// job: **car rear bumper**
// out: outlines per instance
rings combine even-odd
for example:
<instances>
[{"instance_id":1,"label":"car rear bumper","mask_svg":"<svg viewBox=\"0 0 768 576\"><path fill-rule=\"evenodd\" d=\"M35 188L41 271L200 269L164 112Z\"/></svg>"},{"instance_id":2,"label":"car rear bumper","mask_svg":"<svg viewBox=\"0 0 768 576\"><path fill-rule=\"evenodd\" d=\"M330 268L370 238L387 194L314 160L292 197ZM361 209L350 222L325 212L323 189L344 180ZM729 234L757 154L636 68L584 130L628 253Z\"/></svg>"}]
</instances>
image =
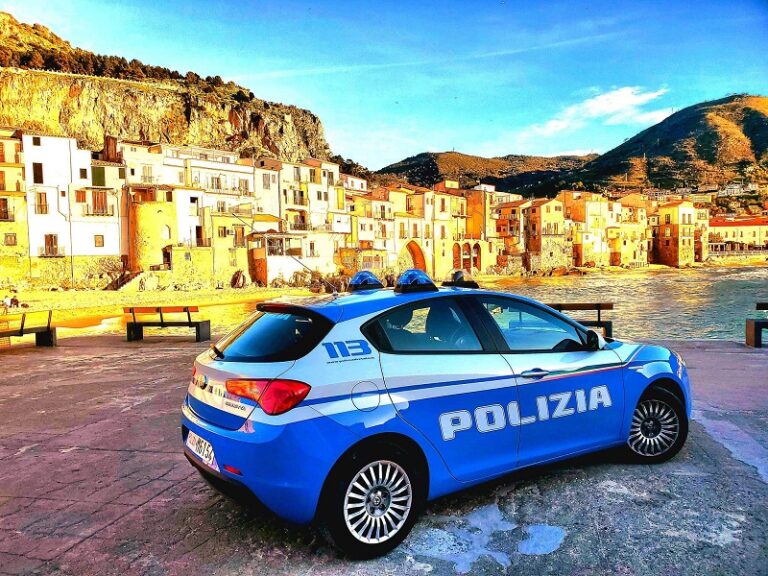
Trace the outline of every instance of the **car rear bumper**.
<instances>
[{"instance_id":1,"label":"car rear bumper","mask_svg":"<svg viewBox=\"0 0 768 576\"><path fill-rule=\"evenodd\" d=\"M278 516L290 522L304 524L312 521L315 516L324 481L337 459L354 440L351 434L324 416L284 425L270 425L258 423L236 430L226 430L196 416L185 399L182 409L182 438L185 456L202 472L221 481L245 487L267 508ZM190 430L212 444L218 470L207 465L186 447L186 438Z\"/></svg>"}]
</instances>

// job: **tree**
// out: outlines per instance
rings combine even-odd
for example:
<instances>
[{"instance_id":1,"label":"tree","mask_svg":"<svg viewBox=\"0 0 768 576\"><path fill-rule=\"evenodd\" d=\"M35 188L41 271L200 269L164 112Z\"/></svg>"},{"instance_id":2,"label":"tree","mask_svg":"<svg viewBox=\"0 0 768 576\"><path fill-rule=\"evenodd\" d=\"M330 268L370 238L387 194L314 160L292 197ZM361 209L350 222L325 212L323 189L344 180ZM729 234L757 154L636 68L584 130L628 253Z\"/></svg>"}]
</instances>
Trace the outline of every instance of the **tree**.
<instances>
[{"instance_id":1,"label":"tree","mask_svg":"<svg viewBox=\"0 0 768 576\"><path fill-rule=\"evenodd\" d=\"M22 57L21 65L26 68L37 69L41 69L45 67L45 62L42 55L38 51L34 51L29 53Z\"/></svg>"}]
</instances>

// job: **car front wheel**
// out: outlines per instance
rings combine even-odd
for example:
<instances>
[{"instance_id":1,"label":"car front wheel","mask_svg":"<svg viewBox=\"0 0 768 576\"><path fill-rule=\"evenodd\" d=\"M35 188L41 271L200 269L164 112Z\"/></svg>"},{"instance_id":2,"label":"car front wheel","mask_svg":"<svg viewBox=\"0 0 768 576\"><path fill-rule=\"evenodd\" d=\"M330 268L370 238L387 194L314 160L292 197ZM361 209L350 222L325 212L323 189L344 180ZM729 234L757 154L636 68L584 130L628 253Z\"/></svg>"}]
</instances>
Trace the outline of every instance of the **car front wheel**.
<instances>
[{"instance_id":1,"label":"car front wheel","mask_svg":"<svg viewBox=\"0 0 768 576\"><path fill-rule=\"evenodd\" d=\"M684 444L688 433L688 420L684 407L677 397L663 389L654 388L642 397L634 410L626 448L631 459L637 462L648 463L658 463L668 460L677 454Z\"/></svg>"},{"instance_id":2,"label":"car front wheel","mask_svg":"<svg viewBox=\"0 0 768 576\"><path fill-rule=\"evenodd\" d=\"M395 548L409 533L415 522L425 495L417 476L418 468L405 453L394 447L380 446L363 455L361 450L347 456L333 472L325 493L326 497L324 519L325 532L332 544L352 558L365 559L380 556Z\"/></svg>"}]
</instances>

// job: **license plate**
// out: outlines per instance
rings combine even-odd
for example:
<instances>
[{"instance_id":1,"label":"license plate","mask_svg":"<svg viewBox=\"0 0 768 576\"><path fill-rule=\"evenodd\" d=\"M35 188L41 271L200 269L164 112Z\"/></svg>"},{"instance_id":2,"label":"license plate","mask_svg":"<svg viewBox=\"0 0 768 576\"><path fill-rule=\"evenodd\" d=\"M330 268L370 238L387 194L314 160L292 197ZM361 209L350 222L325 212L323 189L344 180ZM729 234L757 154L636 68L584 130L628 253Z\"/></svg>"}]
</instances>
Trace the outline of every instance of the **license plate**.
<instances>
[{"instance_id":1,"label":"license plate","mask_svg":"<svg viewBox=\"0 0 768 576\"><path fill-rule=\"evenodd\" d=\"M189 431L186 442L187 447L203 461L208 467L215 468L214 462L215 460L214 452L211 444L191 431Z\"/></svg>"}]
</instances>

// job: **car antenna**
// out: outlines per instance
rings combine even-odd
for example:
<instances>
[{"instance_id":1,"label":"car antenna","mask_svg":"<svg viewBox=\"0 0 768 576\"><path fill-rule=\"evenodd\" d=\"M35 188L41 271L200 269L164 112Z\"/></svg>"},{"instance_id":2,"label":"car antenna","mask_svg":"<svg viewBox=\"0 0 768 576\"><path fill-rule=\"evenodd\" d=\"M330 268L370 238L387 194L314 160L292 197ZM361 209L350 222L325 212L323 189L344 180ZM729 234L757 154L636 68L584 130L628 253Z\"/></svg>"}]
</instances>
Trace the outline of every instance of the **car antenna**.
<instances>
[{"instance_id":1,"label":"car antenna","mask_svg":"<svg viewBox=\"0 0 768 576\"><path fill-rule=\"evenodd\" d=\"M331 289L333 298L338 298L338 292L335 286L326 280L321 276L320 279L325 285ZM251 232L255 232L253 224L246 221L241 218L234 211L229 214L250 227ZM295 261L312 274L315 272L302 262L295 255L290 255Z\"/></svg>"}]
</instances>

